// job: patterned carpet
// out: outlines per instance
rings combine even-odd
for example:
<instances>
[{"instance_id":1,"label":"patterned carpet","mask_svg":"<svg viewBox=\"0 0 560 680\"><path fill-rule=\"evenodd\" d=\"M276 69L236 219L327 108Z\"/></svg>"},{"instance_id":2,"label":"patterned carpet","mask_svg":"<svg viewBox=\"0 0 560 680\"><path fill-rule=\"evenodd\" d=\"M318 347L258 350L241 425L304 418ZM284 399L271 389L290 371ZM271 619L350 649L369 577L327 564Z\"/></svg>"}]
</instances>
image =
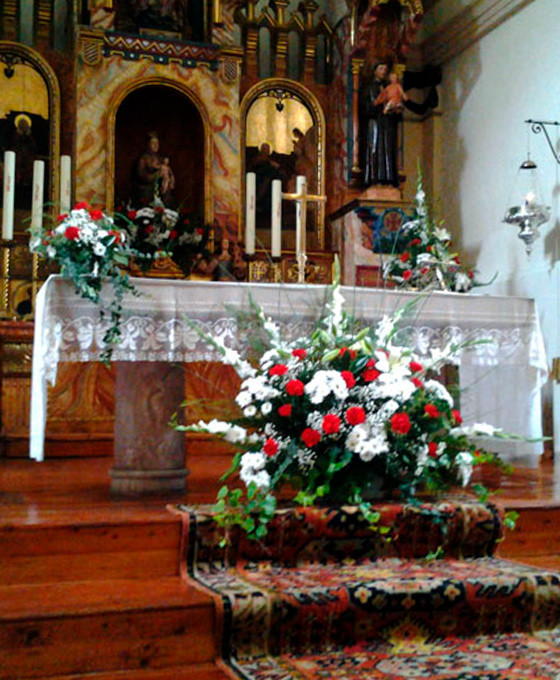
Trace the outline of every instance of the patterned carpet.
<instances>
[{"instance_id":1,"label":"patterned carpet","mask_svg":"<svg viewBox=\"0 0 560 680\"><path fill-rule=\"evenodd\" d=\"M560 680L560 633L554 630L560 623L560 576L492 557L502 533L501 516L494 506L465 501L418 505L388 504L378 506L382 525L390 528L389 539L371 530L355 508L303 508L278 511L263 542L255 543L236 533L226 547L220 548L220 531L205 508L180 508L185 527L184 544L188 573L197 585L213 595L219 613L223 658L233 677L254 680L386 679L427 678L454 680L486 680L507 678L511 680ZM440 547L445 559L430 559Z\"/></svg>"}]
</instances>

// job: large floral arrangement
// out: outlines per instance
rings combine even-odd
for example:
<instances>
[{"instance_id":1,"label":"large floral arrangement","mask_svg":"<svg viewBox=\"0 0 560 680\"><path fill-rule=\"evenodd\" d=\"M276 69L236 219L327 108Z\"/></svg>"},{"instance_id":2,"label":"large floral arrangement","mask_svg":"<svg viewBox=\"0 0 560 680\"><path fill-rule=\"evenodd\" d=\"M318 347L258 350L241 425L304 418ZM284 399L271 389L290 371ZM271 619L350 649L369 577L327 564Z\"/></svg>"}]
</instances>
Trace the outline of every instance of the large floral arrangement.
<instances>
[{"instance_id":1,"label":"large floral arrangement","mask_svg":"<svg viewBox=\"0 0 560 680\"><path fill-rule=\"evenodd\" d=\"M241 413L231 420L202 421L183 429L214 434L239 447L216 506L219 521L241 524L251 536L263 536L280 494L289 489L296 503L313 504L319 499L359 505L366 517L370 511L369 498L381 489L409 498L420 488L429 491L443 490L457 483L468 484L473 467L482 462L500 462L493 454L481 450L471 436L506 436L486 423L465 427L448 389L435 378L443 365L466 347L457 345L433 350L422 360L396 340L397 326L406 309L384 319L374 328L359 328L345 312L340 287L335 283L325 315L311 334L293 341L286 341L278 327L256 305L253 315L258 328L247 335L265 342L257 360L250 362L217 337L203 336L220 354L224 363L233 365L242 381L236 401Z\"/></svg>"},{"instance_id":2,"label":"large floral arrangement","mask_svg":"<svg viewBox=\"0 0 560 680\"><path fill-rule=\"evenodd\" d=\"M458 292L468 292L476 284L474 271L462 264L458 253L453 251L453 243L449 231L440 224L436 224L431 217L427 206L425 193L423 189L421 173L419 177L415 202L415 213L412 219L404 224L398 238L399 251L392 254L386 259L383 269L384 278L395 283L404 288L423 289L436 289Z\"/></svg>"},{"instance_id":3,"label":"large floral arrangement","mask_svg":"<svg viewBox=\"0 0 560 680\"><path fill-rule=\"evenodd\" d=\"M120 214L117 219L130 236L130 243L136 254L137 262L143 270L148 270L156 258L169 257L176 262L185 274L189 274L198 256L204 255L208 237L208 229L196 216L183 214L165 206L159 200L153 205L127 210L125 214Z\"/></svg>"},{"instance_id":4,"label":"large floral arrangement","mask_svg":"<svg viewBox=\"0 0 560 680\"><path fill-rule=\"evenodd\" d=\"M112 346L120 340L120 321L123 313L122 304L123 297L126 292L136 292L124 268L128 266L132 253L127 234L116 226L114 220L100 210L90 207L85 201L75 205L69 213L61 214L56 218L56 226L38 231L31 229L30 250L57 263L60 267L63 275L72 281L79 295L101 305L101 315L110 315L110 323L103 338L106 347L103 358L110 359ZM111 285L113 294L107 302L101 296L102 288L107 282Z\"/></svg>"}]
</instances>

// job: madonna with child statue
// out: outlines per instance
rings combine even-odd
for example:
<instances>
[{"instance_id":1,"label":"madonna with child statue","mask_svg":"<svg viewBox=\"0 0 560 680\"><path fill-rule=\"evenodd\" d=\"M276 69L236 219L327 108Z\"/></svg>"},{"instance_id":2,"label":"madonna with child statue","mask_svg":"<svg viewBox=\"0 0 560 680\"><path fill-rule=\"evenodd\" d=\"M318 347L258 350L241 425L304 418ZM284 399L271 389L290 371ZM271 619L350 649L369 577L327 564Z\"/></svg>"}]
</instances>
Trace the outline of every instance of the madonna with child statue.
<instances>
[{"instance_id":1,"label":"madonna with child statue","mask_svg":"<svg viewBox=\"0 0 560 680\"><path fill-rule=\"evenodd\" d=\"M137 160L133 169L131 202L134 207L150 205L160 202L167 207L171 207L173 203L173 192L175 188L175 177L168 158L160 153L160 144L158 132L150 132L148 136L147 147Z\"/></svg>"}]
</instances>

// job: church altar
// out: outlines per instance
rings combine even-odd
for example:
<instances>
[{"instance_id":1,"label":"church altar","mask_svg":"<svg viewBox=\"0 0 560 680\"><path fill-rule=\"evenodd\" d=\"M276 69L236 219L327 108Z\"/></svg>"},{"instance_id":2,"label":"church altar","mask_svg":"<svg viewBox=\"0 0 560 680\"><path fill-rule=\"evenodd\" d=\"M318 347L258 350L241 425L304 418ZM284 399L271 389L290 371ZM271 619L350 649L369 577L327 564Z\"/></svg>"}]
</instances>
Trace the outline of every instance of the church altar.
<instances>
[{"instance_id":1,"label":"church altar","mask_svg":"<svg viewBox=\"0 0 560 680\"><path fill-rule=\"evenodd\" d=\"M360 320L371 324L420 297L403 324L398 336L422 357L432 347L442 347L449 342L487 339L491 341L463 350L457 359L461 389L460 406L466 424L484 422L527 437L542 437L540 389L548 373L544 345L534 300L516 297L482 296L440 292L422 294L392 290L344 287L340 289L346 301L346 311ZM328 287L317 285L258 284L144 279L131 279L140 295L125 297L121 342L114 349L112 359L116 362L166 362L216 361L218 357L191 325L193 321L209 333L221 335L231 348L241 348L245 339L237 333L236 311L248 309L250 297L294 338L306 334L320 314L327 297ZM30 455L36 461L43 461L47 383L55 384L58 362L98 362L104 348L102 339L109 320L100 318L98 306L76 295L71 283L57 274L46 280L37 297L32 372ZM542 450L542 443L505 441L500 452L504 458L535 464ZM115 447L120 430L115 426ZM129 363L128 373L135 368Z\"/></svg>"}]
</instances>

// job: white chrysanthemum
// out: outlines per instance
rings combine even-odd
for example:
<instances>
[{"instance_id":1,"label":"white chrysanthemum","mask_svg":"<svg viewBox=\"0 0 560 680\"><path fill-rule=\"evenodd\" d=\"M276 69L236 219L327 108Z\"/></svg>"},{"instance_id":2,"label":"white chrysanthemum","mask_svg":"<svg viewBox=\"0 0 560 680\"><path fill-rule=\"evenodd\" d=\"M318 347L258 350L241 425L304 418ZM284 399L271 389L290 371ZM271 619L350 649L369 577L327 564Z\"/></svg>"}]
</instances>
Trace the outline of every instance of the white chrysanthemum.
<instances>
[{"instance_id":1,"label":"white chrysanthemum","mask_svg":"<svg viewBox=\"0 0 560 680\"><path fill-rule=\"evenodd\" d=\"M236 403L241 407L239 408L244 408L250 404L252 400L252 396L250 392L246 390L239 392L235 399Z\"/></svg>"},{"instance_id":2,"label":"white chrysanthemum","mask_svg":"<svg viewBox=\"0 0 560 680\"><path fill-rule=\"evenodd\" d=\"M415 385L409 379L401 377L398 373L391 372L389 373L382 373L375 382L374 387L375 390L374 395L380 398L397 400L401 403L408 400L417 389Z\"/></svg>"},{"instance_id":3,"label":"white chrysanthemum","mask_svg":"<svg viewBox=\"0 0 560 680\"><path fill-rule=\"evenodd\" d=\"M267 401L262 404L261 409L261 413L266 416L270 414L272 410L272 406L271 402Z\"/></svg>"},{"instance_id":4,"label":"white chrysanthemum","mask_svg":"<svg viewBox=\"0 0 560 680\"><path fill-rule=\"evenodd\" d=\"M47 246L46 251L48 257L52 259L54 259L55 258L57 254L56 249L52 246Z\"/></svg>"},{"instance_id":5,"label":"white chrysanthemum","mask_svg":"<svg viewBox=\"0 0 560 680\"><path fill-rule=\"evenodd\" d=\"M353 427L348 436L346 440L346 448L350 451L357 453L361 445L368 437L370 433L370 430L367 424L363 423Z\"/></svg>"},{"instance_id":6,"label":"white chrysanthemum","mask_svg":"<svg viewBox=\"0 0 560 680\"><path fill-rule=\"evenodd\" d=\"M458 472L459 480L462 484L465 487L468 483L472 474L473 467L473 463L474 459L471 453L465 451L459 453L455 459L458 466Z\"/></svg>"},{"instance_id":7,"label":"white chrysanthemum","mask_svg":"<svg viewBox=\"0 0 560 680\"><path fill-rule=\"evenodd\" d=\"M323 402L325 398L332 393L340 400L344 401L348 396L348 388L344 379L338 371L329 370L329 371L322 370L316 372L312 379L305 387L305 393L309 396L310 400L313 404L319 404Z\"/></svg>"},{"instance_id":8,"label":"white chrysanthemum","mask_svg":"<svg viewBox=\"0 0 560 680\"><path fill-rule=\"evenodd\" d=\"M243 415L248 418L250 418L256 415L257 411L257 409L255 405L250 405L246 407L245 407L243 411Z\"/></svg>"},{"instance_id":9,"label":"white chrysanthemum","mask_svg":"<svg viewBox=\"0 0 560 680\"><path fill-rule=\"evenodd\" d=\"M267 377L264 375L257 375L257 376L249 378L244 381L241 386L242 389L247 391L254 395L263 390L267 385Z\"/></svg>"},{"instance_id":10,"label":"white chrysanthemum","mask_svg":"<svg viewBox=\"0 0 560 680\"><path fill-rule=\"evenodd\" d=\"M450 408L453 408L454 404L453 399L443 384L436 380L427 380L424 384L426 391L433 395L438 399L446 401Z\"/></svg>"},{"instance_id":11,"label":"white chrysanthemum","mask_svg":"<svg viewBox=\"0 0 560 680\"><path fill-rule=\"evenodd\" d=\"M96 242L93 247L93 251L95 255L99 257L103 257L105 254L107 249L105 245L104 244L100 242Z\"/></svg>"},{"instance_id":12,"label":"white chrysanthemum","mask_svg":"<svg viewBox=\"0 0 560 680\"><path fill-rule=\"evenodd\" d=\"M384 428L378 428L372 431L372 436L362 441L357 448L357 453L364 462L369 462L374 458L389 451L389 445Z\"/></svg>"},{"instance_id":13,"label":"white chrysanthemum","mask_svg":"<svg viewBox=\"0 0 560 680\"><path fill-rule=\"evenodd\" d=\"M253 481L259 488L267 488L270 484L270 477L264 468L266 461L266 457L264 453L260 452L248 452L242 455L240 463L240 477L247 486Z\"/></svg>"}]
</instances>

